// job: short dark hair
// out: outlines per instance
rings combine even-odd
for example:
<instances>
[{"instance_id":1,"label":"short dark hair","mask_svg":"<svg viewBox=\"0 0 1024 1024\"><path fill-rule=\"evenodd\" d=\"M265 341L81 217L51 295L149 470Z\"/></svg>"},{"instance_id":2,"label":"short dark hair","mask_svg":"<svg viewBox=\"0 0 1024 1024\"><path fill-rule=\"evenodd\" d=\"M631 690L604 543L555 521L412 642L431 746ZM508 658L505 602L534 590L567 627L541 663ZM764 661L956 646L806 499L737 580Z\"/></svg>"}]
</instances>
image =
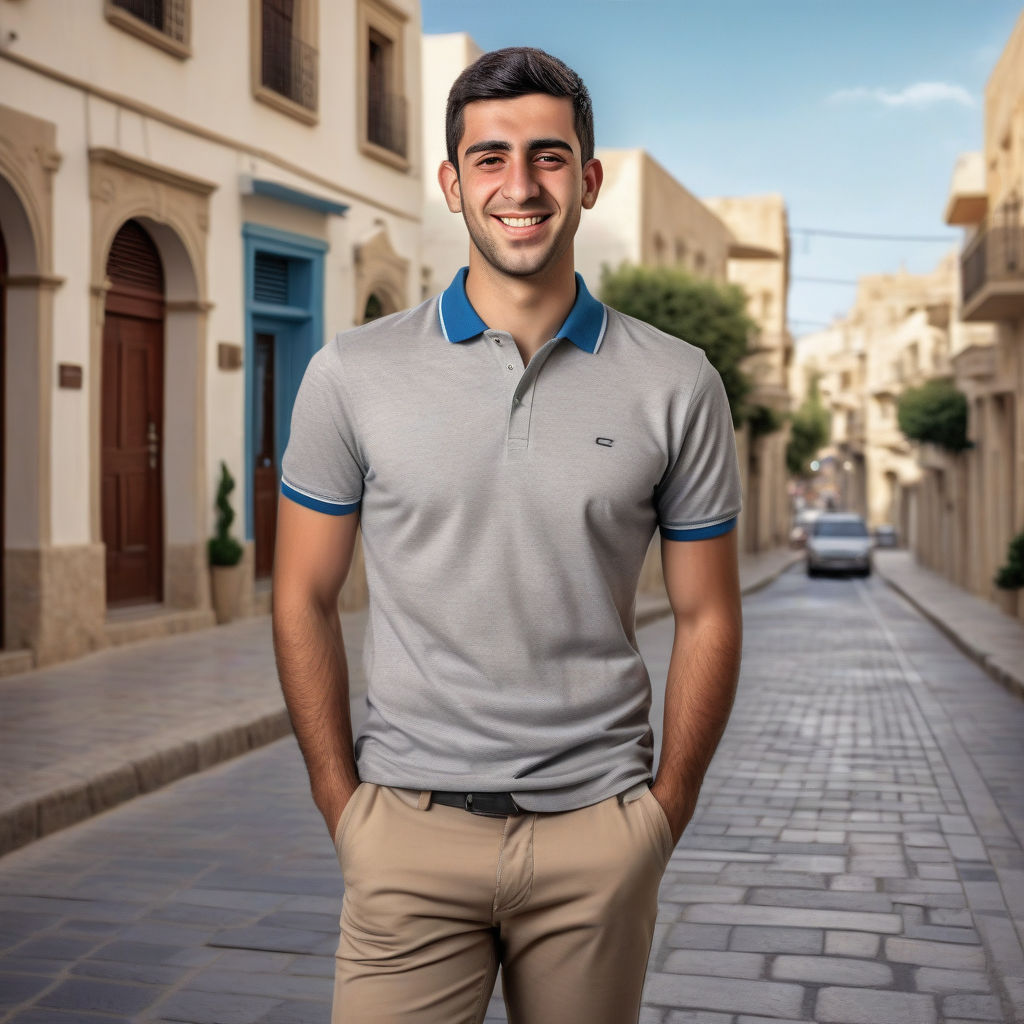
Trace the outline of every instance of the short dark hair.
<instances>
[{"instance_id":1,"label":"short dark hair","mask_svg":"<svg viewBox=\"0 0 1024 1024\"><path fill-rule=\"evenodd\" d=\"M529 47L510 47L484 54L460 73L449 92L446 111L446 142L448 159L458 168L458 146L464 132L464 110L467 104L478 100L511 98L536 93L571 99L574 113L574 126L581 148L581 156L583 165L594 157L594 135L592 103L588 90L579 75L560 60L540 49Z\"/></svg>"}]
</instances>

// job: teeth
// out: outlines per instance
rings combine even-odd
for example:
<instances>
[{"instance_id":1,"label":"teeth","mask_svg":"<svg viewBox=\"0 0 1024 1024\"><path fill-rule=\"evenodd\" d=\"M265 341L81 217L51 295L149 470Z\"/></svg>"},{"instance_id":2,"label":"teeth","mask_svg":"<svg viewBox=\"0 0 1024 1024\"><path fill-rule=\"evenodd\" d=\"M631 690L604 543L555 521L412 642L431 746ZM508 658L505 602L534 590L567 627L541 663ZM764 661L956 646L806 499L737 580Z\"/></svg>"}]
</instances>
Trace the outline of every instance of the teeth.
<instances>
[{"instance_id":1,"label":"teeth","mask_svg":"<svg viewBox=\"0 0 1024 1024\"><path fill-rule=\"evenodd\" d=\"M513 227L521 227L532 226L541 223L544 219L543 215L530 217L515 218L511 217L500 217L501 220L505 225Z\"/></svg>"}]
</instances>

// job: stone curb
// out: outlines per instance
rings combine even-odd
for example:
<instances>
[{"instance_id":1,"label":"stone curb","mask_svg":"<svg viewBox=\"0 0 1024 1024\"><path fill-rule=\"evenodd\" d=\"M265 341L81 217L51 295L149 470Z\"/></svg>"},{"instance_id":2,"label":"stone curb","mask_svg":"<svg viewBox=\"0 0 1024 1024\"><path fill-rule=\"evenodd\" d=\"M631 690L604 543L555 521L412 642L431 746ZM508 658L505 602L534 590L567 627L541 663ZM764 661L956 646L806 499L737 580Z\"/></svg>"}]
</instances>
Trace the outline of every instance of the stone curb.
<instances>
[{"instance_id":1,"label":"stone curb","mask_svg":"<svg viewBox=\"0 0 1024 1024\"><path fill-rule=\"evenodd\" d=\"M1002 658L998 655L994 655L980 648L964 637L947 621L934 612L894 578L885 573L884 568L876 561L876 572L883 578L887 585L899 594L930 622L952 641L959 650L978 664L994 680L1019 698L1024 699L1024 679L1019 668L1011 668L1003 663Z\"/></svg>"},{"instance_id":2,"label":"stone curb","mask_svg":"<svg viewBox=\"0 0 1024 1024\"><path fill-rule=\"evenodd\" d=\"M29 844L37 839L101 813L131 799L275 741L290 733L291 724L284 706L279 710L190 739L180 741L123 764L98 771L92 777L71 781L66 785L31 797L14 806L0 811L0 856Z\"/></svg>"}]
</instances>

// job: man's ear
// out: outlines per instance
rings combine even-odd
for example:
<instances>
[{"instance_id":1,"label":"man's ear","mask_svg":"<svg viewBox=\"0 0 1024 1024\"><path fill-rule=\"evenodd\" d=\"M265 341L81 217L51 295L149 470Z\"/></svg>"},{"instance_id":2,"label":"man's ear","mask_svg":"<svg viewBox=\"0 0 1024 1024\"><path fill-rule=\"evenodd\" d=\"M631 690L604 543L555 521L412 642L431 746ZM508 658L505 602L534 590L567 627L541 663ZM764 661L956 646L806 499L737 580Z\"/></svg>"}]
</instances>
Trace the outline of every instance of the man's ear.
<instances>
[{"instance_id":1,"label":"man's ear","mask_svg":"<svg viewBox=\"0 0 1024 1024\"><path fill-rule=\"evenodd\" d=\"M598 159L593 158L583 167L583 192L581 200L581 204L584 209L591 209L595 203L603 181L603 167Z\"/></svg>"},{"instance_id":2,"label":"man's ear","mask_svg":"<svg viewBox=\"0 0 1024 1024\"><path fill-rule=\"evenodd\" d=\"M450 161L446 160L441 163L438 173L438 180L449 210L454 213L459 213L462 209L459 177L456 167Z\"/></svg>"}]
</instances>

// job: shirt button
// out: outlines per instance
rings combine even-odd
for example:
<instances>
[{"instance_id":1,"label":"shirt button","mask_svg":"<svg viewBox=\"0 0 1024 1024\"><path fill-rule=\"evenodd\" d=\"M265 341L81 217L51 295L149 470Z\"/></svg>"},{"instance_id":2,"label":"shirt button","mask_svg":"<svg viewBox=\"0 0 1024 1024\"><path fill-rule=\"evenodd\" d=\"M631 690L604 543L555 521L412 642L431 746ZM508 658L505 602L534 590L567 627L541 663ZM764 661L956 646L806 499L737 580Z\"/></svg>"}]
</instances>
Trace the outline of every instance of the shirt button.
<instances>
[{"instance_id":1,"label":"shirt button","mask_svg":"<svg viewBox=\"0 0 1024 1024\"><path fill-rule=\"evenodd\" d=\"M502 343L500 339L500 338L495 337L497 338L494 338L495 343L500 346Z\"/></svg>"},{"instance_id":2,"label":"shirt button","mask_svg":"<svg viewBox=\"0 0 1024 1024\"><path fill-rule=\"evenodd\" d=\"M514 365L512 364L507 364L507 369L510 371L514 370Z\"/></svg>"}]
</instances>

